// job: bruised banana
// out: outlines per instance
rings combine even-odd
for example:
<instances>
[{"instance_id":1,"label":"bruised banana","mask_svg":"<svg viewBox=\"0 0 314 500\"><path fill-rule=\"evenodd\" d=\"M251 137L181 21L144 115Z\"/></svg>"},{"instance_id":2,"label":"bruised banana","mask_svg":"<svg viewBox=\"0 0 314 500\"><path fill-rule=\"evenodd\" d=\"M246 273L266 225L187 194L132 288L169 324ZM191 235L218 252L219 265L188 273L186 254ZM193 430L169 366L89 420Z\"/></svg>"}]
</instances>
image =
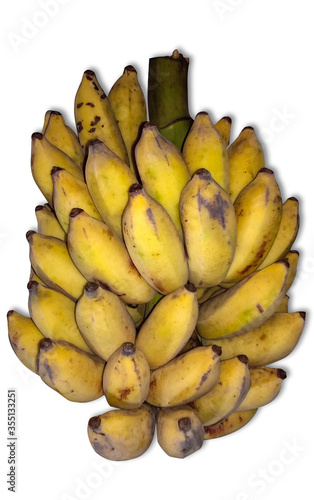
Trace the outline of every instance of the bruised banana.
<instances>
[{"instance_id":1,"label":"bruised banana","mask_svg":"<svg viewBox=\"0 0 314 500\"><path fill-rule=\"evenodd\" d=\"M84 210L77 208L73 208L70 214L70 223L67 241L67 244L71 258L86 280L100 284L104 284L120 297L124 302L134 304L143 303L147 302L153 298L156 292L144 279L135 267L121 238L104 223L90 216Z\"/></svg>"},{"instance_id":2,"label":"bruised banana","mask_svg":"<svg viewBox=\"0 0 314 500\"><path fill-rule=\"evenodd\" d=\"M149 315L142 324L136 338L136 346L143 352L147 359L151 369L155 369L171 360L179 353L193 333L196 325L198 314L198 304L196 296L196 289L191 283L186 285L161 298Z\"/></svg>"},{"instance_id":3,"label":"bruised banana","mask_svg":"<svg viewBox=\"0 0 314 500\"><path fill-rule=\"evenodd\" d=\"M143 404L140 408L134 409L118 409L110 410L100 415L90 418L88 424L88 437L91 445L97 454L107 459L115 461L121 461L133 459L142 455L149 447L153 439L155 430L155 414L154 409L147 404Z\"/></svg>"},{"instance_id":4,"label":"bruised banana","mask_svg":"<svg viewBox=\"0 0 314 500\"><path fill-rule=\"evenodd\" d=\"M157 291L164 295L173 291L186 284L188 280L188 268L186 255L182 241L173 222L162 205L148 195L143 187L139 184L133 184L129 191L129 199L122 218L124 240L130 256L134 264L147 283Z\"/></svg>"},{"instance_id":5,"label":"bruised banana","mask_svg":"<svg viewBox=\"0 0 314 500\"><path fill-rule=\"evenodd\" d=\"M232 120L229 116L223 116L219 121L215 123L215 127L221 135L223 140L226 147L228 147L228 146L230 142L230 134L231 130Z\"/></svg>"},{"instance_id":6,"label":"bruised banana","mask_svg":"<svg viewBox=\"0 0 314 500\"><path fill-rule=\"evenodd\" d=\"M241 411L237 411L230 414L229 416L213 425L204 426L204 440L213 439L226 436L239 430L249 423L255 415L258 409L251 409L253 410Z\"/></svg>"},{"instance_id":7,"label":"bruised banana","mask_svg":"<svg viewBox=\"0 0 314 500\"><path fill-rule=\"evenodd\" d=\"M35 208L35 214L37 222L37 232L44 235L48 236L52 236L60 239L66 242L66 233L60 224L56 216L54 211L50 208L49 209L47 205L37 205Z\"/></svg>"},{"instance_id":8,"label":"bruised banana","mask_svg":"<svg viewBox=\"0 0 314 500\"><path fill-rule=\"evenodd\" d=\"M131 342L124 342L110 357L107 362L103 375L103 388L107 401L110 406L117 407L123 409L128 409L139 408L145 401L149 390L150 378L150 368L147 360L143 352L139 349Z\"/></svg>"},{"instance_id":9,"label":"bruised banana","mask_svg":"<svg viewBox=\"0 0 314 500\"><path fill-rule=\"evenodd\" d=\"M188 262L189 274L189 281L197 287L214 287L224 280L232 262L236 246L237 230L235 211L229 196L215 181L208 170L202 168L195 171L191 179L182 190L180 200L180 214Z\"/></svg>"},{"instance_id":10,"label":"bruised banana","mask_svg":"<svg viewBox=\"0 0 314 500\"><path fill-rule=\"evenodd\" d=\"M215 345L205 347L201 346L190 350L178 356L164 365L156 369L151 372L151 379L149 392L146 401L152 405L162 407L170 407L188 403L202 396L213 388L218 381L220 369L220 363L221 349Z\"/></svg>"},{"instance_id":11,"label":"bruised banana","mask_svg":"<svg viewBox=\"0 0 314 500\"><path fill-rule=\"evenodd\" d=\"M106 361L124 342L135 342L136 330L132 319L125 305L117 295L96 283L88 282L84 288L84 292L79 298L76 303L75 310L75 319L79 329L87 344L89 345L93 352Z\"/></svg>"},{"instance_id":12,"label":"bruised banana","mask_svg":"<svg viewBox=\"0 0 314 500\"><path fill-rule=\"evenodd\" d=\"M249 390L240 405L238 406L237 411L246 411L258 408L266 405L273 401L278 395L280 391L282 383L286 378L286 372L279 368L268 367L262 366L264 367L251 367L250 370L251 384Z\"/></svg>"},{"instance_id":13,"label":"bruised banana","mask_svg":"<svg viewBox=\"0 0 314 500\"><path fill-rule=\"evenodd\" d=\"M237 336L256 328L267 320L276 310L282 301L286 293L286 282L288 271L288 264L284 261L280 261L250 275L231 288L220 294L210 298L200 305L197 326L197 330L200 336L205 339L217 339ZM244 351L237 354L247 354Z\"/></svg>"},{"instance_id":14,"label":"bruised banana","mask_svg":"<svg viewBox=\"0 0 314 500\"><path fill-rule=\"evenodd\" d=\"M171 457L178 458L184 458L199 450L203 446L204 440L204 428L202 423L194 410L187 405L182 405L178 407L168 408L161 408L157 410L157 440L162 449Z\"/></svg>"},{"instance_id":15,"label":"bruised banana","mask_svg":"<svg viewBox=\"0 0 314 500\"><path fill-rule=\"evenodd\" d=\"M63 340L53 340L45 337L40 343L37 361L37 371L44 383L70 401L79 402L90 402L103 396L102 380L105 362L96 356L89 354L81 349L70 343Z\"/></svg>"}]
</instances>

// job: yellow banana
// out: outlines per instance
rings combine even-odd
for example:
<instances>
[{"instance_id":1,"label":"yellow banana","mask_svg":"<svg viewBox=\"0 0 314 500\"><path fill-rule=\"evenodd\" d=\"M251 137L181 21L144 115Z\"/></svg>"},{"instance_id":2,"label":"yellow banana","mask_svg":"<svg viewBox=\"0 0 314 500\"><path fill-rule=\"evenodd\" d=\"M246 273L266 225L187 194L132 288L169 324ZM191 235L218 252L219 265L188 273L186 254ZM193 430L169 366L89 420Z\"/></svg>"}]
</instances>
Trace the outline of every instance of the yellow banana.
<instances>
[{"instance_id":1,"label":"yellow banana","mask_svg":"<svg viewBox=\"0 0 314 500\"><path fill-rule=\"evenodd\" d=\"M55 166L65 169L71 174L83 181L84 181L83 171L68 155L49 142L42 133L36 132L32 134L31 161L31 168L33 177L40 190L51 206L53 206L52 196L53 192L53 185L51 175L51 169Z\"/></svg>"},{"instance_id":2,"label":"yellow banana","mask_svg":"<svg viewBox=\"0 0 314 500\"><path fill-rule=\"evenodd\" d=\"M196 116L194 121L185 139L182 150L183 156L186 162L191 175L200 168L204 168L210 172L214 180L228 193L229 191L229 166L228 155L224 140L212 122L207 112L199 112Z\"/></svg>"},{"instance_id":3,"label":"yellow banana","mask_svg":"<svg viewBox=\"0 0 314 500\"><path fill-rule=\"evenodd\" d=\"M249 366L264 366L278 361L286 357L293 351L299 340L303 330L306 316L305 312L295 312L291 313L275 313L266 321L258 327L242 335L230 338L221 338L217 342L222 349L222 360L229 359L242 353L249 357ZM202 339L202 345L211 342L210 340Z\"/></svg>"},{"instance_id":4,"label":"yellow banana","mask_svg":"<svg viewBox=\"0 0 314 500\"><path fill-rule=\"evenodd\" d=\"M98 139L105 143L107 147L115 153L128 164L128 158L127 151L115 116L111 105L104 91L101 87L98 81L95 73L91 70L86 70L84 73L75 97L75 120L80 143L85 152L90 141L94 139Z\"/></svg>"},{"instance_id":5,"label":"yellow banana","mask_svg":"<svg viewBox=\"0 0 314 500\"><path fill-rule=\"evenodd\" d=\"M211 297L200 306L197 327L197 331L202 338L209 339L225 338L243 334L257 327L266 321L275 311L284 298L286 291L285 287L288 271L288 263L281 261L252 274L231 288L216 296ZM238 354L246 354L244 351Z\"/></svg>"},{"instance_id":6,"label":"yellow banana","mask_svg":"<svg viewBox=\"0 0 314 500\"><path fill-rule=\"evenodd\" d=\"M282 209L282 201L279 187L274 176L274 172L269 169L263 168L259 172L253 181L250 182L241 192L234 203L237 225L237 239L235 251L232 263L224 279L226 283L239 281L255 271L268 254L275 240L280 225Z\"/></svg>"},{"instance_id":7,"label":"yellow banana","mask_svg":"<svg viewBox=\"0 0 314 500\"><path fill-rule=\"evenodd\" d=\"M196 325L198 314L198 304L196 296L196 288L191 284L187 284L164 296L156 305L150 314L143 323L139 330L136 340L136 347L140 349L146 357L151 369L155 369L173 359L182 349L192 334Z\"/></svg>"},{"instance_id":8,"label":"yellow banana","mask_svg":"<svg viewBox=\"0 0 314 500\"><path fill-rule=\"evenodd\" d=\"M197 332L195 329L192 333L192 334L179 353L179 355L192 349L195 347L198 347L202 345L197 334Z\"/></svg>"},{"instance_id":9,"label":"yellow banana","mask_svg":"<svg viewBox=\"0 0 314 500\"><path fill-rule=\"evenodd\" d=\"M182 189L190 178L190 174L184 159L180 151L168 140L161 135L156 126L150 123L146 123L142 129L141 135L135 149L136 164L141 181L146 193L160 203L166 210L175 225L180 236L183 237L179 211L179 200Z\"/></svg>"},{"instance_id":10,"label":"yellow banana","mask_svg":"<svg viewBox=\"0 0 314 500\"><path fill-rule=\"evenodd\" d=\"M39 277L35 272L33 268L31 267L30 271L29 280L30 281L36 281L41 284L45 285L45 284Z\"/></svg>"},{"instance_id":11,"label":"yellow banana","mask_svg":"<svg viewBox=\"0 0 314 500\"><path fill-rule=\"evenodd\" d=\"M109 92L108 97L119 125L120 130L125 143L128 155L130 168L136 174L137 170L134 155L134 148L139 136L141 126L147 119L147 113L145 97L139 82L136 69L132 65L128 65L124 69L122 76L115 82Z\"/></svg>"},{"instance_id":12,"label":"yellow banana","mask_svg":"<svg viewBox=\"0 0 314 500\"><path fill-rule=\"evenodd\" d=\"M90 418L88 424L88 437L91 445L97 454L107 459L115 461L121 461L133 459L142 455L149 447L153 439L155 428L155 412L149 405L143 404L140 408L134 409L120 409L110 410L100 415Z\"/></svg>"},{"instance_id":13,"label":"yellow banana","mask_svg":"<svg viewBox=\"0 0 314 500\"><path fill-rule=\"evenodd\" d=\"M145 280L139 273L131 260L123 241L104 223L90 216L84 210L77 208L73 208L70 214L70 225L68 234L67 243L70 255L74 263L85 277L89 281L97 282L99 284L105 284L125 302L135 304L147 302L152 299L156 292Z\"/></svg>"},{"instance_id":14,"label":"yellow banana","mask_svg":"<svg viewBox=\"0 0 314 500\"><path fill-rule=\"evenodd\" d=\"M31 264L35 272L46 285L65 294L75 301L83 292L84 287L87 282L86 278L82 275L71 259L66 243L60 239L51 236L47 236L39 234L34 231L28 231L26 235L30 248L30 258Z\"/></svg>"},{"instance_id":15,"label":"yellow banana","mask_svg":"<svg viewBox=\"0 0 314 500\"><path fill-rule=\"evenodd\" d=\"M230 141L230 134L231 130L232 120L229 116L223 116L215 125L215 127L221 135L223 139L226 148L229 145Z\"/></svg>"},{"instance_id":16,"label":"yellow banana","mask_svg":"<svg viewBox=\"0 0 314 500\"><path fill-rule=\"evenodd\" d=\"M81 334L76 323L75 316L75 302L65 295L33 280L28 282L29 297L28 304L30 315L35 324L45 337L57 340L65 340L73 344L87 352L93 354L93 352L86 343Z\"/></svg>"},{"instance_id":17,"label":"yellow banana","mask_svg":"<svg viewBox=\"0 0 314 500\"><path fill-rule=\"evenodd\" d=\"M263 366L263 367L250 368L251 384L249 391L237 409L237 411L246 411L258 408L266 405L273 401L278 395L280 391L282 382L286 377L286 373L284 370L276 368Z\"/></svg>"},{"instance_id":18,"label":"yellow banana","mask_svg":"<svg viewBox=\"0 0 314 500\"><path fill-rule=\"evenodd\" d=\"M156 290L164 295L177 289L188 282L188 269L187 260L183 244L173 222L163 207L155 200L149 196L141 185L133 184L129 191L129 199L122 217L123 233L126 246L134 265L149 284Z\"/></svg>"},{"instance_id":19,"label":"yellow banana","mask_svg":"<svg viewBox=\"0 0 314 500\"><path fill-rule=\"evenodd\" d=\"M203 396L193 401L191 405L195 410L203 425L212 425L225 418L236 410L245 398L249 390L251 382L250 373L247 356L243 355L239 355L231 359L220 362L220 372L219 379L215 386L207 393Z\"/></svg>"},{"instance_id":20,"label":"yellow banana","mask_svg":"<svg viewBox=\"0 0 314 500\"><path fill-rule=\"evenodd\" d=\"M290 297L286 294L284 298L276 310L276 312L288 312L288 309Z\"/></svg>"},{"instance_id":21,"label":"yellow banana","mask_svg":"<svg viewBox=\"0 0 314 500\"><path fill-rule=\"evenodd\" d=\"M183 230L189 270L189 281L197 287L214 287L224 280L232 261L236 247L237 229L235 211L229 196L214 180L209 171L203 168L195 171L191 179L182 190L180 201L180 214Z\"/></svg>"},{"instance_id":22,"label":"yellow banana","mask_svg":"<svg viewBox=\"0 0 314 500\"><path fill-rule=\"evenodd\" d=\"M20 361L29 369L33 372L37 374L37 358L39 350L39 344L42 339L44 339L44 336L36 326L30 317L27 317L13 310L7 312L8 331L9 341L14 352Z\"/></svg>"},{"instance_id":23,"label":"yellow banana","mask_svg":"<svg viewBox=\"0 0 314 500\"><path fill-rule=\"evenodd\" d=\"M37 205L35 209L35 214L37 221L37 232L42 235L51 236L58 238L64 241L66 240L66 232L64 231L57 218L54 211L50 208L48 208L48 204L44 205Z\"/></svg>"},{"instance_id":24,"label":"yellow banana","mask_svg":"<svg viewBox=\"0 0 314 500\"><path fill-rule=\"evenodd\" d=\"M149 392L147 398L147 402L155 406L164 407L175 406L188 403L202 396L212 389L218 381L220 369L220 363L221 349L214 345L203 347L196 347L178 356L164 365L156 369L151 372L151 379Z\"/></svg>"},{"instance_id":25,"label":"yellow banana","mask_svg":"<svg viewBox=\"0 0 314 500\"><path fill-rule=\"evenodd\" d=\"M243 129L235 140L230 145L227 150L229 162L230 182L230 195L233 202L244 187L252 181L260 170L265 167L265 160L262 146L257 137L254 128L250 126Z\"/></svg>"},{"instance_id":26,"label":"yellow banana","mask_svg":"<svg viewBox=\"0 0 314 500\"><path fill-rule=\"evenodd\" d=\"M68 155L76 163L82 168L84 160L84 153L79 141L78 137L71 127L66 124L63 115L57 111L50 111L46 113L42 132L49 142L54 145Z\"/></svg>"},{"instance_id":27,"label":"yellow banana","mask_svg":"<svg viewBox=\"0 0 314 500\"><path fill-rule=\"evenodd\" d=\"M85 168L85 174L87 186L91 196L104 222L122 238L122 214L128 200L128 192L131 185L138 181L129 166L103 143L96 139L91 141L88 148L88 153Z\"/></svg>"},{"instance_id":28,"label":"yellow banana","mask_svg":"<svg viewBox=\"0 0 314 500\"><path fill-rule=\"evenodd\" d=\"M136 305L130 304L125 304L127 310L133 320L135 327L139 328L144 318L145 314L145 304L140 304Z\"/></svg>"},{"instance_id":29,"label":"yellow banana","mask_svg":"<svg viewBox=\"0 0 314 500\"><path fill-rule=\"evenodd\" d=\"M102 219L89 193L86 183L78 179L65 170L58 167L53 167L51 174L53 182L53 206L59 222L65 232L67 233L69 228L69 214L73 208L81 208L92 217L102 221Z\"/></svg>"},{"instance_id":30,"label":"yellow banana","mask_svg":"<svg viewBox=\"0 0 314 500\"><path fill-rule=\"evenodd\" d=\"M204 428L199 418L194 410L186 404L181 406L172 408L161 408L157 410L157 440L162 449L171 457L178 458L184 458L192 454L200 449L204 442Z\"/></svg>"},{"instance_id":31,"label":"yellow banana","mask_svg":"<svg viewBox=\"0 0 314 500\"><path fill-rule=\"evenodd\" d=\"M204 440L212 439L226 436L239 430L249 423L251 419L256 415L257 409L235 412L234 412L224 419L210 426L204 426Z\"/></svg>"},{"instance_id":32,"label":"yellow banana","mask_svg":"<svg viewBox=\"0 0 314 500\"><path fill-rule=\"evenodd\" d=\"M147 359L141 350L136 347L134 343L130 342L125 342L111 355L107 362L103 375L103 388L107 401L110 406L126 409L139 408L145 401L149 390L150 378L150 368Z\"/></svg>"},{"instance_id":33,"label":"yellow banana","mask_svg":"<svg viewBox=\"0 0 314 500\"><path fill-rule=\"evenodd\" d=\"M289 290L293 283L296 276L298 263L299 259L299 251L295 250L291 250L285 255L284 260L284 261L288 263L289 267L286 283L286 292Z\"/></svg>"},{"instance_id":34,"label":"yellow banana","mask_svg":"<svg viewBox=\"0 0 314 500\"><path fill-rule=\"evenodd\" d=\"M112 354L125 342L135 342L136 331L134 323L124 304L117 295L93 282L88 282L85 287L82 296L77 300L75 310L75 318L79 329L88 345L98 356L107 361Z\"/></svg>"},{"instance_id":35,"label":"yellow banana","mask_svg":"<svg viewBox=\"0 0 314 500\"><path fill-rule=\"evenodd\" d=\"M95 400L103 396L102 379L105 362L99 358L84 351L70 343L62 340L53 340L45 337L40 343L39 352L37 360L37 371L44 383L70 401L77 402L87 402Z\"/></svg>"}]
</instances>

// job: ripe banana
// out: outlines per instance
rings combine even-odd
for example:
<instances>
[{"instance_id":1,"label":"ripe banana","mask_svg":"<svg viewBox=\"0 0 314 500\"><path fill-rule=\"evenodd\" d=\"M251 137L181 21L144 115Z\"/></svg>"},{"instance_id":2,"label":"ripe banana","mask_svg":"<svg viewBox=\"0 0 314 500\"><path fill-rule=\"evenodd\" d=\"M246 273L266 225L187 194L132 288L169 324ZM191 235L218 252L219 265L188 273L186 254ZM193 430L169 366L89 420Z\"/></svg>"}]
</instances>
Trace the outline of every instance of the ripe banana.
<instances>
[{"instance_id":1,"label":"ripe banana","mask_svg":"<svg viewBox=\"0 0 314 500\"><path fill-rule=\"evenodd\" d=\"M239 406L243 401L249 390L251 382L250 371L248 365L248 358L244 355L240 355L231 359L220 362L220 372L219 379L215 386L207 393L203 396L193 401L191 405L196 412L203 425L212 425L225 418L232 413L237 410Z\"/></svg>"},{"instance_id":2,"label":"ripe banana","mask_svg":"<svg viewBox=\"0 0 314 500\"><path fill-rule=\"evenodd\" d=\"M88 153L85 168L85 174L87 186L91 196L104 222L122 238L122 214L128 200L128 192L131 185L138 181L129 166L103 143L96 139L91 141L88 148Z\"/></svg>"},{"instance_id":3,"label":"ripe banana","mask_svg":"<svg viewBox=\"0 0 314 500\"><path fill-rule=\"evenodd\" d=\"M122 76L115 82L109 92L108 97L118 123L128 154L130 168L136 176L137 170L134 154L134 149L140 133L140 127L147 119L147 113L145 97L139 82L136 69L132 65L128 65L124 69Z\"/></svg>"},{"instance_id":4,"label":"ripe banana","mask_svg":"<svg viewBox=\"0 0 314 500\"><path fill-rule=\"evenodd\" d=\"M230 195L233 202L244 187L252 181L260 170L265 167L265 160L262 146L257 137L254 128L250 126L243 129L235 140L230 145L227 150L229 162L230 184Z\"/></svg>"},{"instance_id":5,"label":"ripe banana","mask_svg":"<svg viewBox=\"0 0 314 500\"><path fill-rule=\"evenodd\" d=\"M81 349L68 342L61 340L53 340L45 337L40 343L39 348L39 353L37 359L37 371L44 383L70 401L79 402L87 402L95 400L103 396L102 379L105 362L96 356L87 353Z\"/></svg>"},{"instance_id":6,"label":"ripe banana","mask_svg":"<svg viewBox=\"0 0 314 500\"><path fill-rule=\"evenodd\" d=\"M162 449L171 457L178 458L184 458L192 454L200 449L204 442L204 428L199 418L194 410L186 404L181 406L172 408L161 408L157 410L157 440Z\"/></svg>"},{"instance_id":7,"label":"ripe banana","mask_svg":"<svg viewBox=\"0 0 314 500\"><path fill-rule=\"evenodd\" d=\"M123 235L127 249L134 264L145 280L156 290L162 294L170 293L186 284L188 280L188 268L186 254L180 237L170 217L162 206L155 200L149 196L141 185L133 184L129 191L129 199L122 217Z\"/></svg>"},{"instance_id":8,"label":"ripe banana","mask_svg":"<svg viewBox=\"0 0 314 500\"><path fill-rule=\"evenodd\" d=\"M268 254L275 240L280 225L282 209L282 203L280 191L278 184L275 179L274 172L269 169L264 168L259 171L254 180L249 183L241 192L238 196L234 204L237 225L236 246L234 256L230 267L224 279L225 283L236 282L244 278L255 271Z\"/></svg>"},{"instance_id":9,"label":"ripe banana","mask_svg":"<svg viewBox=\"0 0 314 500\"><path fill-rule=\"evenodd\" d=\"M128 164L128 158L127 151L115 116L111 105L104 91L101 87L98 81L95 72L87 69L84 73L75 97L75 109L74 107L76 125L80 143L85 153L90 141L94 139L98 139L105 143L107 147L115 153Z\"/></svg>"},{"instance_id":10,"label":"ripe banana","mask_svg":"<svg viewBox=\"0 0 314 500\"><path fill-rule=\"evenodd\" d=\"M53 202L52 198L53 192L53 185L51 175L51 171L54 166L57 166L66 170L71 174L83 181L84 181L83 171L68 155L49 142L42 133L36 132L32 134L31 159L31 171L36 184L50 205L53 206Z\"/></svg>"},{"instance_id":11,"label":"ripe banana","mask_svg":"<svg viewBox=\"0 0 314 500\"><path fill-rule=\"evenodd\" d=\"M180 201L180 214L188 262L189 274L189 281L197 287L214 287L224 280L232 261L236 246L237 231L235 211L229 196L215 181L208 170L202 168L195 171L191 179L182 190Z\"/></svg>"},{"instance_id":12,"label":"ripe banana","mask_svg":"<svg viewBox=\"0 0 314 500\"><path fill-rule=\"evenodd\" d=\"M37 374L37 358L39 350L39 344L42 339L44 339L44 335L39 330L34 323L31 318L25 316L13 310L7 312L8 331L9 341L14 352L20 361L29 369L33 372Z\"/></svg>"},{"instance_id":13,"label":"ripe banana","mask_svg":"<svg viewBox=\"0 0 314 500\"><path fill-rule=\"evenodd\" d=\"M134 409L120 409L110 410L98 416L90 418L88 424L88 437L91 445L97 454L107 459L115 461L121 461L133 459L142 455L149 447L153 439L155 428L155 414L154 409L147 404L143 404L140 408Z\"/></svg>"},{"instance_id":14,"label":"ripe banana","mask_svg":"<svg viewBox=\"0 0 314 500\"><path fill-rule=\"evenodd\" d=\"M230 142L230 134L231 130L232 120L229 116L223 116L216 124L215 122L215 127L221 135L224 142L226 148L227 148Z\"/></svg>"},{"instance_id":15,"label":"ripe banana","mask_svg":"<svg viewBox=\"0 0 314 500\"><path fill-rule=\"evenodd\" d=\"M246 411L258 408L266 405L273 401L279 394L283 380L286 378L286 372L279 368L267 367L263 366L263 367L250 368L251 384L250 388L242 402L238 407L236 411Z\"/></svg>"},{"instance_id":16,"label":"ripe banana","mask_svg":"<svg viewBox=\"0 0 314 500\"><path fill-rule=\"evenodd\" d=\"M87 281L75 265L72 260L68 251L67 244L60 239L51 236L47 236L39 234L34 231L28 231L26 236L30 249L30 258L31 264L35 272L39 277L47 286L63 293L75 301L83 292L84 287Z\"/></svg>"},{"instance_id":17,"label":"ripe banana","mask_svg":"<svg viewBox=\"0 0 314 500\"><path fill-rule=\"evenodd\" d=\"M42 235L51 236L58 238L64 241L66 240L66 233L61 226L55 214L54 210L51 209L48 204L44 205L37 205L35 209L35 214L37 221L37 232Z\"/></svg>"},{"instance_id":18,"label":"ripe banana","mask_svg":"<svg viewBox=\"0 0 314 500\"><path fill-rule=\"evenodd\" d=\"M171 218L181 238L183 238L179 209L179 200L182 189L190 178L189 170L181 153L172 143L161 135L156 126L147 122L142 129L141 135L135 149L136 164L141 181L146 193L160 203L165 209Z\"/></svg>"},{"instance_id":19,"label":"ripe banana","mask_svg":"<svg viewBox=\"0 0 314 500\"><path fill-rule=\"evenodd\" d=\"M53 167L51 174L53 182L53 206L58 220L64 231L67 233L69 228L69 215L72 209L77 207L82 209L91 216L99 220L102 220L101 216L98 211L89 193L86 183L78 179L65 170L58 167Z\"/></svg>"},{"instance_id":20,"label":"ripe banana","mask_svg":"<svg viewBox=\"0 0 314 500\"><path fill-rule=\"evenodd\" d=\"M150 388L147 398L147 402L155 406L164 407L175 406L188 403L202 396L212 389L218 381L220 369L220 363L221 349L215 345L204 347L200 346L190 350L178 356L164 365L152 371L151 376Z\"/></svg>"},{"instance_id":21,"label":"ripe banana","mask_svg":"<svg viewBox=\"0 0 314 500\"><path fill-rule=\"evenodd\" d=\"M179 353L179 355L192 349L195 347L198 347L202 345L197 334L197 332L195 329L192 333L192 334Z\"/></svg>"},{"instance_id":22,"label":"ripe banana","mask_svg":"<svg viewBox=\"0 0 314 500\"><path fill-rule=\"evenodd\" d=\"M103 375L103 388L107 401L110 406L117 407L123 409L128 409L139 408L145 401L149 390L150 378L150 368L147 360L143 352L139 349L131 342L124 342L110 357L107 362Z\"/></svg>"},{"instance_id":23,"label":"ripe banana","mask_svg":"<svg viewBox=\"0 0 314 500\"><path fill-rule=\"evenodd\" d=\"M204 440L212 439L225 436L235 432L239 430L249 423L251 419L256 415L257 409L235 412L234 412L224 419L210 426L204 426Z\"/></svg>"},{"instance_id":24,"label":"ripe banana","mask_svg":"<svg viewBox=\"0 0 314 500\"><path fill-rule=\"evenodd\" d=\"M156 292L145 280L139 273L132 262L123 242L119 236L104 223L90 216L83 210L78 208L73 208L70 214L70 225L68 234L67 243L70 255L74 263L88 281L96 282L99 284L104 284L120 297L124 302L134 304L143 303L152 299Z\"/></svg>"},{"instance_id":25,"label":"ripe banana","mask_svg":"<svg viewBox=\"0 0 314 500\"><path fill-rule=\"evenodd\" d=\"M276 312L288 312L289 304L290 297L286 294L284 298L276 310Z\"/></svg>"},{"instance_id":26,"label":"ripe banana","mask_svg":"<svg viewBox=\"0 0 314 500\"><path fill-rule=\"evenodd\" d=\"M65 340L73 344L87 352L93 354L93 352L86 343L79 330L75 318L75 302L65 295L33 280L28 282L29 297L28 304L30 316L35 324L45 337L57 340Z\"/></svg>"},{"instance_id":27,"label":"ripe banana","mask_svg":"<svg viewBox=\"0 0 314 500\"><path fill-rule=\"evenodd\" d=\"M224 140L212 122L207 112L198 112L184 142L182 150L183 156L186 162L191 175L198 169L203 168L208 169L214 179L228 194L229 190L229 166L228 155Z\"/></svg>"},{"instance_id":28,"label":"ripe banana","mask_svg":"<svg viewBox=\"0 0 314 500\"><path fill-rule=\"evenodd\" d=\"M284 261L288 263L289 267L287 276L286 285L286 292L289 290L293 283L296 276L298 263L299 259L299 251L295 250L290 250L285 256Z\"/></svg>"},{"instance_id":29,"label":"ripe banana","mask_svg":"<svg viewBox=\"0 0 314 500\"><path fill-rule=\"evenodd\" d=\"M140 349L147 358L150 368L154 369L165 364L172 359L179 353L193 333L196 325L198 314L198 304L196 296L196 290L193 284L187 284L161 298L150 314L142 324L137 335L136 342L136 347Z\"/></svg>"},{"instance_id":30,"label":"ripe banana","mask_svg":"<svg viewBox=\"0 0 314 500\"><path fill-rule=\"evenodd\" d=\"M75 317L78 327L86 342L90 347L99 357L107 361L112 354L125 342L135 342L136 332L134 323L125 305L116 294L96 283L88 282L85 287L82 296L77 300L75 310Z\"/></svg>"}]
</instances>

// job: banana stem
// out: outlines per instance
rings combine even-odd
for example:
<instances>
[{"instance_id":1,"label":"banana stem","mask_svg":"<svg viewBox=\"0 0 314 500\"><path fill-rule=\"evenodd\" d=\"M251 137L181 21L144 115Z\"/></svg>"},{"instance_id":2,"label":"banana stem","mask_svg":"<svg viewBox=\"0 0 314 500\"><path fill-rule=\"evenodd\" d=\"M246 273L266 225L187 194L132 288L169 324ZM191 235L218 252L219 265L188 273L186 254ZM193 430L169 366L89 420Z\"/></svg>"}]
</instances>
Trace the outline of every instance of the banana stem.
<instances>
[{"instance_id":1,"label":"banana stem","mask_svg":"<svg viewBox=\"0 0 314 500\"><path fill-rule=\"evenodd\" d=\"M189 60L175 49L171 56L155 57L149 59L148 85L148 107L149 119L158 129L162 135L173 143L180 151L186 136L191 126L193 121L189 113L188 104L188 74Z\"/></svg>"}]
</instances>

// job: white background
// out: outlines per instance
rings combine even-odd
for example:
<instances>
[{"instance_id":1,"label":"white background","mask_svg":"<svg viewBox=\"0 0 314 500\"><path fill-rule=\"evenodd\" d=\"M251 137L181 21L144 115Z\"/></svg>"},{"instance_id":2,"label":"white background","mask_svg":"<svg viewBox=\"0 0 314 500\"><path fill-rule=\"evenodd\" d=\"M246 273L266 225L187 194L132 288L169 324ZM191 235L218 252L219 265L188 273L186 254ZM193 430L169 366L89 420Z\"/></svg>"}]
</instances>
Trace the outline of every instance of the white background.
<instances>
[{"instance_id":1,"label":"white background","mask_svg":"<svg viewBox=\"0 0 314 500\"><path fill-rule=\"evenodd\" d=\"M218 500L275 500L313 497L313 368L312 300L314 279L313 184L313 16L310 1L274 0L161 0L157 2L82 0L49 1L50 10L47 15L48 0L6 1L6 10L1 17L2 56L0 120L1 132L0 233L1 275L1 387L0 402L1 498L60 500L113 498L120 499L200 498ZM74 126L73 111L74 96L84 70L95 69L106 93L128 63L137 68L142 87L146 92L148 57L171 54L176 47L190 59L190 110L193 117L198 111L207 110L215 121L224 115L233 117L232 140L246 125L253 125L265 148L267 166L275 170L281 185L283 197L295 196L300 200L301 228L294 248L300 251L298 277L290 291L290 310L307 312L307 324L299 344L289 357L276 364L288 372L281 394L272 404L260 410L248 426L233 435L205 443L201 451L184 460L170 459L159 447L155 439L150 448L140 459L122 463L108 462L95 454L87 439L86 426L89 418L108 408L102 399L88 404L70 403L43 384L39 377L23 368L11 349L7 339L6 312L12 308L26 314L28 294L26 287L29 275L28 245L24 235L28 229L36 229L34 207L44 201L32 178L30 168L30 135L41 130L45 111L53 108L62 112L70 125ZM18 399L17 490L15 494L7 492L7 391L10 387L16 389Z\"/></svg>"}]
</instances>

